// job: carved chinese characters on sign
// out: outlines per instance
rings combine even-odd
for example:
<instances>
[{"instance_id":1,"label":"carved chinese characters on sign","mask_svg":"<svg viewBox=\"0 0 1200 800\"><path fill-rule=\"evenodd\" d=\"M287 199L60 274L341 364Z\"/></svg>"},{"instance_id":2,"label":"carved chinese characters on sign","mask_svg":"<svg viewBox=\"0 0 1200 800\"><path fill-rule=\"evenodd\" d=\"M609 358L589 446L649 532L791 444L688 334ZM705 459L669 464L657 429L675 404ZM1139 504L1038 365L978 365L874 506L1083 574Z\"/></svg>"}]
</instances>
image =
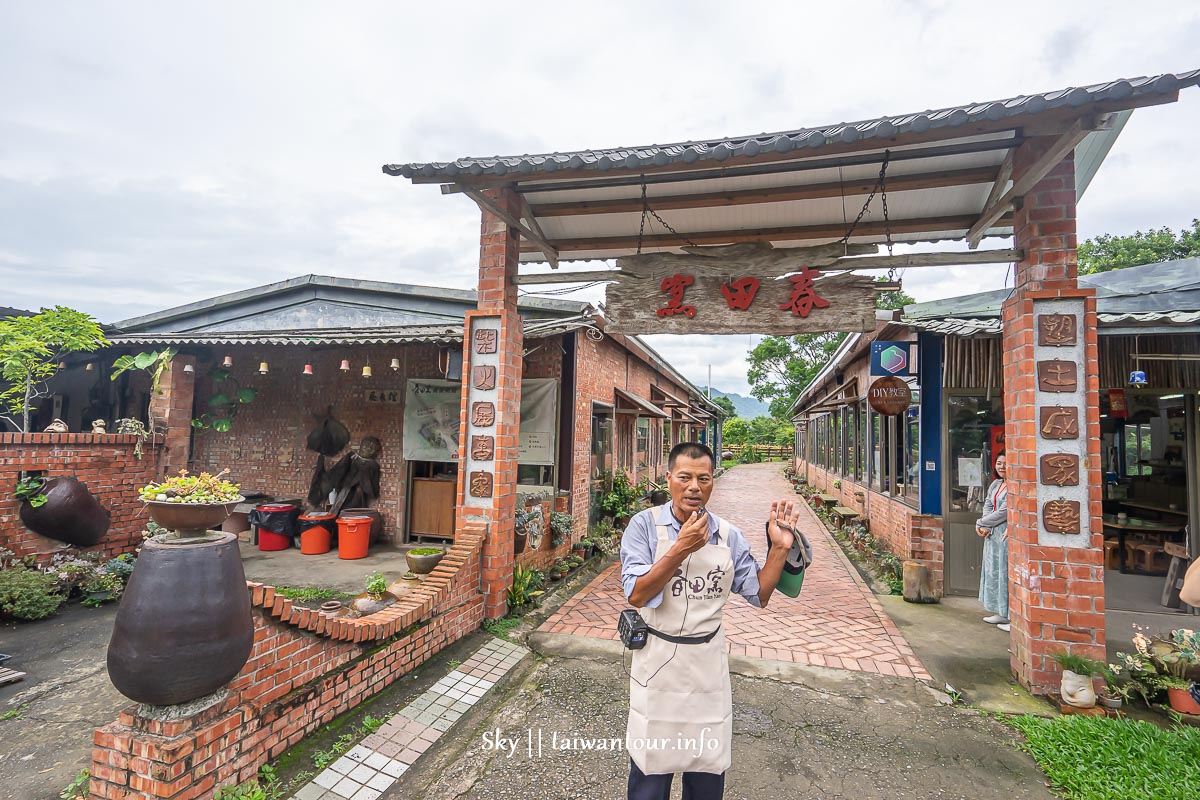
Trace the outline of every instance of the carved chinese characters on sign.
<instances>
[{"instance_id":1,"label":"carved chinese characters on sign","mask_svg":"<svg viewBox=\"0 0 1200 800\"><path fill-rule=\"evenodd\" d=\"M1066 314L1042 314L1037 316L1038 324L1038 345L1053 347L1076 345L1077 341L1077 323L1074 315Z\"/></svg>"},{"instance_id":2,"label":"carved chinese characters on sign","mask_svg":"<svg viewBox=\"0 0 1200 800\"><path fill-rule=\"evenodd\" d=\"M477 402L472 405L472 417L471 424L477 427L491 427L495 422L495 405L491 402Z\"/></svg>"},{"instance_id":3,"label":"carved chinese characters on sign","mask_svg":"<svg viewBox=\"0 0 1200 800\"><path fill-rule=\"evenodd\" d=\"M487 436L477 435L471 437L471 454L472 458L481 461L494 459L494 436Z\"/></svg>"},{"instance_id":4,"label":"carved chinese characters on sign","mask_svg":"<svg viewBox=\"0 0 1200 800\"><path fill-rule=\"evenodd\" d=\"M761 286L761 281L754 277L744 277L735 281L724 283L721 287L721 292L725 299L728 307L735 310L748 310Z\"/></svg>"},{"instance_id":5,"label":"carved chinese characters on sign","mask_svg":"<svg viewBox=\"0 0 1200 800\"><path fill-rule=\"evenodd\" d=\"M1040 408L1040 432L1043 439L1075 439L1079 437L1079 413L1077 408L1060 406Z\"/></svg>"},{"instance_id":6,"label":"carved chinese characters on sign","mask_svg":"<svg viewBox=\"0 0 1200 800\"><path fill-rule=\"evenodd\" d=\"M475 352L479 354L489 354L497 352L498 340L498 331L493 329L480 329L474 331L474 336Z\"/></svg>"},{"instance_id":7,"label":"carved chinese characters on sign","mask_svg":"<svg viewBox=\"0 0 1200 800\"><path fill-rule=\"evenodd\" d=\"M1075 534L1080 532L1080 512L1081 505L1079 501L1059 500L1051 500L1043 505L1043 525L1049 533Z\"/></svg>"},{"instance_id":8,"label":"carved chinese characters on sign","mask_svg":"<svg viewBox=\"0 0 1200 800\"><path fill-rule=\"evenodd\" d=\"M780 309L790 311L793 315L806 318L814 308L826 308L830 305L829 301L819 296L814 288L814 282L820 274L819 270L805 266L798 275L789 276L789 280L793 285L788 301L780 305Z\"/></svg>"},{"instance_id":9,"label":"carved chinese characters on sign","mask_svg":"<svg viewBox=\"0 0 1200 800\"><path fill-rule=\"evenodd\" d=\"M1075 362L1059 360L1050 360L1048 361L1039 361L1037 365L1038 381L1039 391L1063 393L1078 391L1077 365Z\"/></svg>"},{"instance_id":10,"label":"carved chinese characters on sign","mask_svg":"<svg viewBox=\"0 0 1200 800\"><path fill-rule=\"evenodd\" d=\"M480 390L490 390L495 389L496 383L496 367L492 366L478 366L473 368L472 373L473 378L472 381L474 388Z\"/></svg>"},{"instance_id":11,"label":"carved chinese characters on sign","mask_svg":"<svg viewBox=\"0 0 1200 800\"><path fill-rule=\"evenodd\" d=\"M1079 485L1079 471L1080 463L1079 456L1071 454L1059 453L1045 455L1040 458L1040 481L1043 485L1060 486L1074 486Z\"/></svg>"},{"instance_id":12,"label":"carved chinese characters on sign","mask_svg":"<svg viewBox=\"0 0 1200 800\"><path fill-rule=\"evenodd\" d=\"M688 318L694 317L696 313L696 306L683 304L685 290L694 283L694 276L677 273L663 279L660 285L661 290L670 296L666 306L659 308L656 313L658 317L672 317L679 314L683 314Z\"/></svg>"},{"instance_id":13,"label":"carved chinese characters on sign","mask_svg":"<svg viewBox=\"0 0 1200 800\"><path fill-rule=\"evenodd\" d=\"M493 496L493 477L491 473L484 471L475 471L470 474L469 488L469 492L472 497L483 498L489 498Z\"/></svg>"}]
</instances>

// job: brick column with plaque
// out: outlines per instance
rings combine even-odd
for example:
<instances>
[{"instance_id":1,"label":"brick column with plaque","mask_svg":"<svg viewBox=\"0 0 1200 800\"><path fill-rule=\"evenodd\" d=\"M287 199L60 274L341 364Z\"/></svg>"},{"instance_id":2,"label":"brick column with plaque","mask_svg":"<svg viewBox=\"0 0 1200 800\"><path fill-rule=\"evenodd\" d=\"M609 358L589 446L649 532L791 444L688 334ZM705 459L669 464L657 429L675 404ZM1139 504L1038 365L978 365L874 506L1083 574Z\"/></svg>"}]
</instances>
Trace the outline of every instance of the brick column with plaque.
<instances>
[{"instance_id":1,"label":"brick column with plaque","mask_svg":"<svg viewBox=\"0 0 1200 800\"><path fill-rule=\"evenodd\" d=\"M1021 683L1035 693L1057 691L1061 673L1051 654L1066 651L1103 661L1105 655L1097 337L1094 293L1077 286L1074 163L1070 154L1026 194L1014 217L1014 244L1025 256L1016 269L1015 290L1003 307L1004 388L1006 452L1008 476L1011 667ZM1035 137L1019 147L1014 155L1014 179L1033 165L1049 145L1048 137Z\"/></svg>"},{"instance_id":2,"label":"brick column with plaque","mask_svg":"<svg viewBox=\"0 0 1200 800\"><path fill-rule=\"evenodd\" d=\"M487 521L489 527L482 556L481 590L485 596L485 616L493 619L507 614L506 591L512 580L514 560L514 539L523 330L517 307L516 278L519 247L519 234L485 209L482 216L478 308L467 313L464 328L463 398L460 424L457 526L460 530L465 520ZM519 201L509 189L489 190L490 198L519 217Z\"/></svg>"}]
</instances>

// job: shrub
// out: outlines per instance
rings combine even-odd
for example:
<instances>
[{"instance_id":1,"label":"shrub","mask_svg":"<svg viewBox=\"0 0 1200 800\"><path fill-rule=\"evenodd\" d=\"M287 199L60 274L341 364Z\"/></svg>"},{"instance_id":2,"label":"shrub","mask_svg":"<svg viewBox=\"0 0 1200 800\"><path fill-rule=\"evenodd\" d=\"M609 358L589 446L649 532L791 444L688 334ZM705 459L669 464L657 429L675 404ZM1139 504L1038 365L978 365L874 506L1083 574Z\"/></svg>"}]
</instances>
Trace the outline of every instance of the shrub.
<instances>
[{"instance_id":1,"label":"shrub","mask_svg":"<svg viewBox=\"0 0 1200 800\"><path fill-rule=\"evenodd\" d=\"M58 592L55 579L51 576L36 570L18 567L0 571L0 616L30 621L47 618L54 615L65 600L64 596Z\"/></svg>"}]
</instances>

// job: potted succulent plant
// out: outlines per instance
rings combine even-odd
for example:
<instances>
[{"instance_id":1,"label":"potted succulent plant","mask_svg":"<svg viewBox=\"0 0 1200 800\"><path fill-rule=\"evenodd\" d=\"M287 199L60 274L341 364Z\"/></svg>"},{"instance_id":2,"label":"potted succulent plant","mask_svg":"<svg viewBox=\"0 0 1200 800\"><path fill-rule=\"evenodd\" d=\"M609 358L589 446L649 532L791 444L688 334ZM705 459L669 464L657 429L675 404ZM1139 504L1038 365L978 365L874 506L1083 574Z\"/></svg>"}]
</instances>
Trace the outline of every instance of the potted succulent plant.
<instances>
[{"instance_id":1,"label":"potted succulent plant","mask_svg":"<svg viewBox=\"0 0 1200 800\"><path fill-rule=\"evenodd\" d=\"M1098 662L1084 657L1064 652L1052 656L1062 669L1060 692L1064 703L1079 708L1093 708L1096 704L1096 695L1092 682L1092 675L1104 673L1104 666Z\"/></svg>"},{"instance_id":2,"label":"potted succulent plant","mask_svg":"<svg viewBox=\"0 0 1200 800\"><path fill-rule=\"evenodd\" d=\"M375 572L368 575L365 582L365 592L355 597L350 604L350 608L362 616L367 616L382 610L397 602L398 598L393 594L387 591L387 582L381 572Z\"/></svg>"},{"instance_id":3,"label":"potted succulent plant","mask_svg":"<svg viewBox=\"0 0 1200 800\"><path fill-rule=\"evenodd\" d=\"M1147 636L1139 630L1133 637L1135 652L1127 654L1119 652L1115 672L1127 672L1133 690L1137 691L1148 704L1162 692L1166 693L1171 709L1183 714L1200 715L1200 706L1189 692L1200 670L1200 632L1187 629L1178 629L1161 636Z\"/></svg>"},{"instance_id":4,"label":"potted succulent plant","mask_svg":"<svg viewBox=\"0 0 1200 800\"><path fill-rule=\"evenodd\" d=\"M566 560L560 558L555 561L550 568L549 575L552 581L559 581L563 579L569 570Z\"/></svg>"},{"instance_id":5,"label":"potted succulent plant","mask_svg":"<svg viewBox=\"0 0 1200 800\"><path fill-rule=\"evenodd\" d=\"M406 552L406 561L411 572L417 575L424 575L432 572L445 555L445 551L440 548L425 547L412 549Z\"/></svg>"},{"instance_id":6,"label":"potted succulent plant","mask_svg":"<svg viewBox=\"0 0 1200 800\"><path fill-rule=\"evenodd\" d=\"M569 514L556 511L551 513L550 526L552 534L551 545L553 548L557 548L565 542L569 541L574 524L573 519Z\"/></svg>"},{"instance_id":7,"label":"potted succulent plant","mask_svg":"<svg viewBox=\"0 0 1200 800\"><path fill-rule=\"evenodd\" d=\"M579 558L581 562L588 557L590 549L590 544L585 538L573 543L571 552L573 557Z\"/></svg>"},{"instance_id":8,"label":"potted succulent plant","mask_svg":"<svg viewBox=\"0 0 1200 800\"><path fill-rule=\"evenodd\" d=\"M192 475L181 469L179 475L144 487L138 492L146 504L151 517L156 524L175 532L177 537L182 539L199 537L220 525L240 502L244 501L238 485L223 479L230 471L223 470L215 475L204 472L199 475Z\"/></svg>"}]
</instances>

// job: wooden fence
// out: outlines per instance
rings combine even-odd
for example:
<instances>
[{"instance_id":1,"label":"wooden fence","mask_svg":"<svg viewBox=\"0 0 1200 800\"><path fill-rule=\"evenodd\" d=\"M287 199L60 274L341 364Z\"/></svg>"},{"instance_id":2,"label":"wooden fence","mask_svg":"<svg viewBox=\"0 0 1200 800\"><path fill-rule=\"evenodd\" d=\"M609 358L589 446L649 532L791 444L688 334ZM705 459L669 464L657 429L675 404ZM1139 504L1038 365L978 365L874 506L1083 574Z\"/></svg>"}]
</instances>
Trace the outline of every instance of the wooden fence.
<instances>
[{"instance_id":1,"label":"wooden fence","mask_svg":"<svg viewBox=\"0 0 1200 800\"><path fill-rule=\"evenodd\" d=\"M793 446L788 445L749 444L751 445L724 445L723 450L732 453L736 457L740 457L745 451L751 451L760 458L765 459L781 458L790 460L793 456Z\"/></svg>"}]
</instances>

